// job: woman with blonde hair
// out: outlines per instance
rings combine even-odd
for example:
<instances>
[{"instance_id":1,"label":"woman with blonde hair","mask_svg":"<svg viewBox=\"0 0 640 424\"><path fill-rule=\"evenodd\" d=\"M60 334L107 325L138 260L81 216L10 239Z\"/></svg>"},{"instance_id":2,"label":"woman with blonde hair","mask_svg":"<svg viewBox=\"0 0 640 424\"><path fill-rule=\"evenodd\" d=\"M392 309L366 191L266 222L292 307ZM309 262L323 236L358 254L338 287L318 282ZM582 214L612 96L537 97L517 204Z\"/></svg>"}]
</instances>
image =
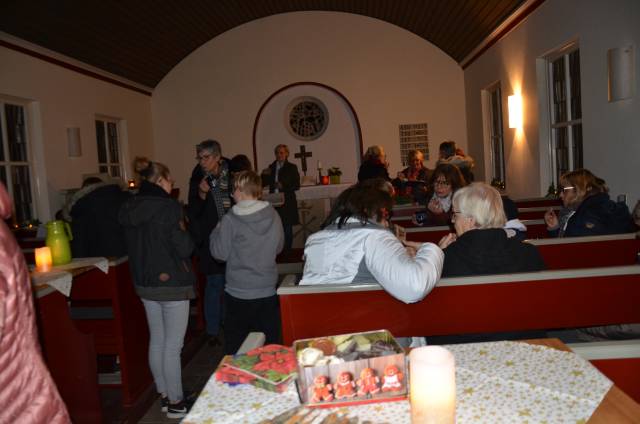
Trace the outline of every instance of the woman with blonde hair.
<instances>
[{"instance_id":1,"label":"woman with blonde hair","mask_svg":"<svg viewBox=\"0 0 640 424\"><path fill-rule=\"evenodd\" d=\"M135 158L134 166L141 179L140 189L137 195L122 206L119 213L119 221L124 226L129 254L130 268L136 292L141 299L145 309L150 333L149 348L149 364L161 401L162 410L171 418L185 417L188 409L183 395L180 358L189 317L189 300L195 298L195 277L190 258L195 246L184 224L182 207L179 202L170 196L173 184L168 168L163 164L144 158Z\"/></svg>"},{"instance_id":2,"label":"woman with blonde hair","mask_svg":"<svg viewBox=\"0 0 640 424\"><path fill-rule=\"evenodd\" d=\"M567 212L560 220L553 210L548 210L544 217L549 233L552 237L569 237L626 233L633 231L632 219L626 204L613 202L609 197L607 188L604 181L586 169L579 169L565 173L560 177L559 184L560 197Z\"/></svg>"},{"instance_id":3,"label":"woman with blonde hair","mask_svg":"<svg viewBox=\"0 0 640 424\"><path fill-rule=\"evenodd\" d=\"M358 182L361 182L367 179L376 178L383 178L388 181L390 180L388 172L388 164L386 160L386 155L382 146L374 145L368 148L363 158L363 161L359 169L358 176Z\"/></svg>"},{"instance_id":4,"label":"woman with blonde hair","mask_svg":"<svg viewBox=\"0 0 640 424\"><path fill-rule=\"evenodd\" d=\"M439 243L445 254L445 258L442 276L447 277L536 271L545 269L545 265L540 254L535 246L509 237L504 228L506 218L500 193L494 188L485 183L477 182L460 189L454 194L452 204L452 220L456 233L445 236Z\"/></svg>"}]
</instances>

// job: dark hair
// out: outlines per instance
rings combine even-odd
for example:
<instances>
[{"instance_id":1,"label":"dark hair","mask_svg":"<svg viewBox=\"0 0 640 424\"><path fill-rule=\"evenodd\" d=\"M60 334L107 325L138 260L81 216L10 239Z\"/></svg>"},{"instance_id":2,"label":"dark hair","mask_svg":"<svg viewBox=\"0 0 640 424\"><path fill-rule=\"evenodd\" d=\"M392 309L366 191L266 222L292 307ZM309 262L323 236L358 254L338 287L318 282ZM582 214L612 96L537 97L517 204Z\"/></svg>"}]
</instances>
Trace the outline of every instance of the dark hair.
<instances>
[{"instance_id":1,"label":"dark hair","mask_svg":"<svg viewBox=\"0 0 640 424\"><path fill-rule=\"evenodd\" d=\"M229 162L229 172L234 173L242 171L249 171L253 170L252 164L247 156L243 154L240 154L233 157Z\"/></svg>"},{"instance_id":2,"label":"dark hair","mask_svg":"<svg viewBox=\"0 0 640 424\"><path fill-rule=\"evenodd\" d=\"M446 141L441 143L439 147L439 151L441 152L444 157L444 159L446 159L456 154L456 143L453 141Z\"/></svg>"},{"instance_id":3,"label":"dark hair","mask_svg":"<svg viewBox=\"0 0 640 424\"><path fill-rule=\"evenodd\" d=\"M342 192L338 197L329 215L321 227L324 228L332 224L337 223L338 228L342 228L349 218L357 218L363 226L369 221L380 222L382 218L387 217L392 208L393 203L391 195L387 192L376 187L371 187L355 185Z\"/></svg>"},{"instance_id":4,"label":"dark hair","mask_svg":"<svg viewBox=\"0 0 640 424\"><path fill-rule=\"evenodd\" d=\"M151 183L156 183L161 177L167 179L170 173L167 166L158 162L153 162L147 158L143 157L136 157L134 160L134 168L135 172L139 175L141 179L147 181Z\"/></svg>"},{"instance_id":5,"label":"dark hair","mask_svg":"<svg viewBox=\"0 0 640 424\"><path fill-rule=\"evenodd\" d=\"M460 188L466 186L467 183L459 168L457 166L447 163L441 163L435 168L428 181L428 190L433 191L434 184L436 180L440 175L444 176L447 182L451 184L452 192L454 192Z\"/></svg>"}]
</instances>

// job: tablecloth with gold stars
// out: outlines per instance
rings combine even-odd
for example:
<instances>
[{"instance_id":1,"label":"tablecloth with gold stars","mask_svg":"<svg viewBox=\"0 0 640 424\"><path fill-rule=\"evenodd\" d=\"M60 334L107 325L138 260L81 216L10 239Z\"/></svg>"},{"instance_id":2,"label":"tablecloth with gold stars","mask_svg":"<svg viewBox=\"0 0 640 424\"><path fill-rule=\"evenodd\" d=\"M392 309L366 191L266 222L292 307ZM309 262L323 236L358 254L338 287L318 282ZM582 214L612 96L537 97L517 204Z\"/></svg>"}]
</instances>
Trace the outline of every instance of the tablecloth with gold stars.
<instances>
[{"instance_id":1,"label":"tablecloth with gold stars","mask_svg":"<svg viewBox=\"0 0 640 424\"><path fill-rule=\"evenodd\" d=\"M460 424L469 423L572 423L579 424L587 421L612 385L610 381L589 363L572 352L564 352L551 348L516 342L493 342L444 346L454 354L456 362L457 397L456 402L456 422ZM276 416L299 405L299 399L293 384L282 394L266 391L250 385L227 386L211 377L183 424L248 423L257 423ZM324 408L316 412L316 421L333 412L358 418L358 422L385 423L410 423L410 407L408 401L391 402L338 408Z\"/></svg>"}]
</instances>

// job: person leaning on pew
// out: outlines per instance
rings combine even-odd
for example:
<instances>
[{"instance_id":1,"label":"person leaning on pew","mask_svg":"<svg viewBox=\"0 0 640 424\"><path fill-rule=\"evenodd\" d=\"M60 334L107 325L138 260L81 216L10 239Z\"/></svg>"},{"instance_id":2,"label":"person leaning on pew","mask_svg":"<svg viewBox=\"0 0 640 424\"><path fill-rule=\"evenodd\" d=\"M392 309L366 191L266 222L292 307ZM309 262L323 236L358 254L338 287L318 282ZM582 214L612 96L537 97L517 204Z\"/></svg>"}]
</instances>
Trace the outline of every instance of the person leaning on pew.
<instances>
[{"instance_id":1,"label":"person leaning on pew","mask_svg":"<svg viewBox=\"0 0 640 424\"><path fill-rule=\"evenodd\" d=\"M501 194L494 188L485 183L477 182L460 189L454 194L452 202L452 219L456 232L443 237L439 244L444 251L445 257L442 277L496 274L520 272L533 272L545 269L545 264L536 246L521 241L514 237L510 237L504 227L506 220Z\"/></svg>"},{"instance_id":2,"label":"person leaning on pew","mask_svg":"<svg viewBox=\"0 0 640 424\"><path fill-rule=\"evenodd\" d=\"M338 198L329 216L323 225L323 229L308 238L305 247L305 265L300 285L343 284L377 281L392 296L406 303L421 301L433 288L440 278L444 256L442 250L433 243L400 242L389 229L389 212L392 207L392 198L388 192L375 187L356 185L345 190Z\"/></svg>"},{"instance_id":3,"label":"person leaning on pew","mask_svg":"<svg viewBox=\"0 0 640 424\"><path fill-rule=\"evenodd\" d=\"M549 234L553 237L572 237L628 233L634 231L628 207L623 203L610 200L605 182L586 169L578 169L564 174L560 177L559 186L560 197L565 208L563 213L558 217L553 210L547 211L544 218Z\"/></svg>"}]
</instances>

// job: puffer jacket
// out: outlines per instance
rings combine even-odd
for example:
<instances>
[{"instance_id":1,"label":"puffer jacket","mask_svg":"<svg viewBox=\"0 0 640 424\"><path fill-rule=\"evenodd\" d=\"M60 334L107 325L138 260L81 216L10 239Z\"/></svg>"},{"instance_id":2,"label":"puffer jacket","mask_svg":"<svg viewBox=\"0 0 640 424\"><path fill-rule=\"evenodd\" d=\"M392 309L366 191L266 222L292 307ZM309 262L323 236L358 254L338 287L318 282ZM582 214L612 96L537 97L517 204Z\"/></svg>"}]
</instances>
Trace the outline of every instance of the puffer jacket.
<instances>
[{"instance_id":1,"label":"puffer jacket","mask_svg":"<svg viewBox=\"0 0 640 424\"><path fill-rule=\"evenodd\" d=\"M441 249L433 243L423 243L414 257L410 256L401 242L387 229L375 223L367 222L364 226L356 219L351 219L339 230L335 224L310 236L305 245L305 261L303 277L299 285L328 284L339 284L377 282L394 297L406 303L421 301L433 288L439 279L442 271L444 255Z\"/></svg>"},{"instance_id":2,"label":"puffer jacket","mask_svg":"<svg viewBox=\"0 0 640 424\"><path fill-rule=\"evenodd\" d=\"M626 204L612 201L607 193L598 193L584 199L575 212L568 220L563 236L570 237L616 234L628 233L633 231L632 219ZM559 230L549 232L553 236L558 236Z\"/></svg>"},{"instance_id":3,"label":"puffer jacket","mask_svg":"<svg viewBox=\"0 0 640 424\"><path fill-rule=\"evenodd\" d=\"M141 298L157 301L175 301L195 298L195 276L191 266L190 257L194 249L194 244L188 232L179 226L183 218L181 205L167 194L161 187L144 181L138 194L122 206L119 213L119 222L124 226L130 263L130 268L136 291Z\"/></svg>"},{"instance_id":4,"label":"puffer jacket","mask_svg":"<svg viewBox=\"0 0 640 424\"><path fill-rule=\"evenodd\" d=\"M14 238L3 220L0 224L0 307L0 423L71 423L69 415L41 355L35 321L30 279L24 258ZM12 209L10 200L4 186L0 182L0 216L4 219L10 217Z\"/></svg>"}]
</instances>

